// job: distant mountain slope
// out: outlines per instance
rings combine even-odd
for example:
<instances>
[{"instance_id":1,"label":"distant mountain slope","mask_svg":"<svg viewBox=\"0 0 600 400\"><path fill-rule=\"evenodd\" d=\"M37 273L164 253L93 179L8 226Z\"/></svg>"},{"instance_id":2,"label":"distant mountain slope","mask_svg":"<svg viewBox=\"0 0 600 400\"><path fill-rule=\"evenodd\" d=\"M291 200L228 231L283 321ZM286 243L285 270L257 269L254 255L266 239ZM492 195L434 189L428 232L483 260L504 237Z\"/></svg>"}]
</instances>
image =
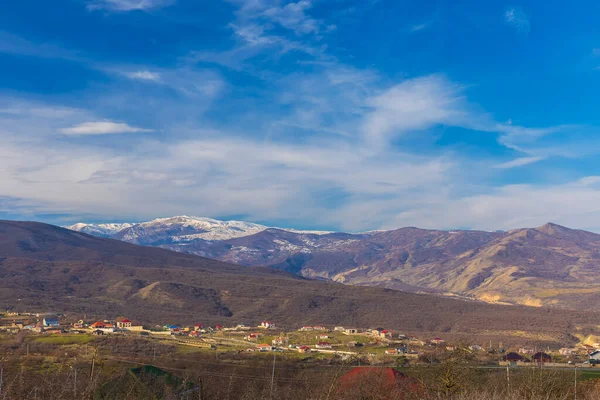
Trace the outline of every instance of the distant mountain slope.
<instances>
[{"instance_id":1,"label":"distant mountain slope","mask_svg":"<svg viewBox=\"0 0 600 400\"><path fill-rule=\"evenodd\" d=\"M184 246L166 245L167 248L249 266L266 265L308 277L325 279L347 284L376 286L421 292L429 292L470 297L490 302L521 304L532 306L551 305L568 307L593 306L600 297L600 235L588 232L568 229L551 223L535 229L521 229L508 232L460 231L439 231L410 228L353 235L340 233L324 235L299 234L269 229L254 235L216 242L195 241Z\"/></svg>"},{"instance_id":2,"label":"distant mountain slope","mask_svg":"<svg viewBox=\"0 0 600 400\"><path fill-rule=\"evenodd\" d=\"M295 232L266 227L258 232L220 240L208 240L195 236L183 241L176 236L160 236L160 240L154 240L152 234L144 234L142 239L128 239L123 233L135 228L128 228L112 237L143 244L151 245L248 266L268 266L307 277L325 279L347 284L376 286L413 291L442 293L470 297L486 301L534 306L551 305L570 307L599 304L595 300L600 299L600 235L553 224L547 224L537 228L519 229L507 232L425 230L416 228L405 228L389 231L377 231L360 234Z\"/></svg>"},{"instance_id":3,"label":"distant mountain slope","mask_svg":"<svg viewBox=\"0 0 600 400\"><path fill-rule=\"evenodd\" d=\"M341 285L330 282L309 280L268 268L243 267L157 248L148 248L108 239L99 238L40 223L0 221L0 303L3 307L85 313L98 316L126 315L138 319L159 322L238 322L255 323L266 317L287 325L315 324L365 326L382 326L409 331L481 332L502 336L518 328L543 337L564 338L574 326L588 326L597 323L594 314L583 312L564 312L514 306L503 306L395 291L389 289Z\"/></svg>"}]
</instances>

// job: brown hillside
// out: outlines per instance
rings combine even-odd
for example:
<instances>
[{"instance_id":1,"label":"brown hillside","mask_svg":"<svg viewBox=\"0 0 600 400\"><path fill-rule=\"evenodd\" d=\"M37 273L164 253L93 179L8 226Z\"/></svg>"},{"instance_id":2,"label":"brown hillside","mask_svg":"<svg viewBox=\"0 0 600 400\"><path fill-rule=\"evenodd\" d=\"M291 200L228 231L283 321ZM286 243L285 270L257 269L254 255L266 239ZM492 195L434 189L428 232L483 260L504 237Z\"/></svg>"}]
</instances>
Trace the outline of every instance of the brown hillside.
<instances>
[{"instance_id":1,"label":"brown hillside","mask_svg":"<svg viewBox=\"0 0 600 400\"><path fill-rule=\"evenodd\" d=\"M381 326L410 331L478 332L482 330L498 333L516 329L564 337L576 326L590 326L598 322L595 314L509 306L500 306L428 295L421 295L380 288L347 286L329 282L309 280L270 269L242 267L160 249L142 247L112 240L96 238L43 224L30 223L0 222L0 302L2 306L26 309L64 311L101 316L127 315L131 318L155 322L255 323L266 317L288 326L315 323L332 325Z\"/></svg>"},{"instance_id":2,"label":"brown hillside","mask_svg":"<svg viewBox=\"0 0 600 400\"><path fill-rule=\"evenodd\" d=\"M443 293L472 297L484 301L535 306L549 305L573 308L585 303L600 310L600 303L593 301L600 297L600 235L589 232L574 230L554 224L547 224L536 229L522 229L506 232L460 231L441 231L410 228L356 235L344 234L317 235L269 229L254 235L228 240L211 242L200 240L183 245L169 244L168 248L249 266L266 265L308 277L326 279L346 284L375 286L415 291Z\"/></svg>"}]
</instances>

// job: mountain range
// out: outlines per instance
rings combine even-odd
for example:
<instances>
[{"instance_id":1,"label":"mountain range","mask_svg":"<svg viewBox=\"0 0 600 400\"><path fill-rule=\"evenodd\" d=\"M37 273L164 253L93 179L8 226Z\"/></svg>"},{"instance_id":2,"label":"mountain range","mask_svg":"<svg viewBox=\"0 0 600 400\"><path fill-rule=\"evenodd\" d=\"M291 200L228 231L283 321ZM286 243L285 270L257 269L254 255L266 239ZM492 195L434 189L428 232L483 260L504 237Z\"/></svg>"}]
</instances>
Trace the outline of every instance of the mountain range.
<instances>
[{"instance_id":1,"label":"mountain range","mask_svg":"<svg viewBox=\"0 0 600 400\"><path fill-rule=\"evenodd\" d=\"M406 292L383 288L343 285L335 282L308 279L273 268L246 267L158 248L140 246L110 239L100 238L50 225L32 222L0 221L0 306L23 311L53 311L102 318L124 315L137 320L154 323L256 323L266 318L288 327L316 324L368 327L383 326L408 332L444 332L445 337L462 334L469 338L518 338L520 344L527 341L562 343L572 341L574 333L588 331L598 323L596 314L587 310L574 311L516 306L495 305L482 302Z\"/></svg>"},{"instance_id":2,"label":"mountain range","mask_svg":"<svg viewBox=\"0 0 600 400\"><path fill-rule=\"evenodd\" d=\"M410 227L387 231L377 231L362 233L318 232L287 230L237 221L220 221L211 219L182 216L129 225L110 234L106 225L77 224L68 228L147 246L154 246L247 266L265 266L290 272L304 277L328 280L351 285L377 286L408 291L465 297L494 303L536 306L548 305L572 308L583 307L600 308L600 234L571 229L550 223L539 227L494 232L462 230L450 231L421 229Z\"/></svg>"}]
</instances>

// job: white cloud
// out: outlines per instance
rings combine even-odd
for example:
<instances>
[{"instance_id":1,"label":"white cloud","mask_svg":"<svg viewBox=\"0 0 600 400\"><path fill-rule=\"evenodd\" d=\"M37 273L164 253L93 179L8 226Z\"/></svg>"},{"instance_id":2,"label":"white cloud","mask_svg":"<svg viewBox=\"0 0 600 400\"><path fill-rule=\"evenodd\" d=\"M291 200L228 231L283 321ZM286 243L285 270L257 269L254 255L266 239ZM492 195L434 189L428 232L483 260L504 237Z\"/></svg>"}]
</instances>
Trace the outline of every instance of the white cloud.
<instances>
[{"instance_id":1,"label":"white cloud","mask_svg":"<svg viewBox=\"0 0 600 400\"><path fill-rule=\"evenodd\" d=\"M181 94L191 97L202 97L207 99L214 98L221 94L227 86L227 83L220 73L206 69L200 69L188 67L181 67L170 69L161 68L145 69L139 69L138 66L119 66L103 67L102 70L110 74L125 77L132 80L137 81L175 90Z\"/></svg>"},{"instance_id":2,"label":"white cloud","mask_svg":"<svg viewBox=\"0 0 600 400\"><path fill-rule=\"evenodd\" d=\"M530 23L528 17L523 10L519 7L511 7L505 10L504 16L505 22L517 30L517 32L526 34L529 33L530 27Z\"/></svg>"},{"instance_id":3,"label":"white cloud","mask_svg":"<svg viewBox=\"0 0 600 400\"><path fill-rule=\"evenodd\" d=\"M429 21L424 23L413 25L409 28L409 30L412 34L413 33L419 32L428 29L430 26L431 28L432 23L433 22Z\"/></svg>"},{"instance_id":4,"label":"white cloud","mask_svg":"<svg viewBox=\"0 0 600 400\"><path fill-rule=\"evenodd\" d=\"M354 147L338 142L296 145L241 139L221 139L213 138L185 141L172 144L152 142L138 143L139 150L131 153L121 153L114 149L102 149L82 145L68 144L59 148L45 146L43 142L31 143L6 142L0 152L3 167L0 171L0 194L36 206L39 211L55 211L141 218L187 212L208 215L246 214L255 219L286 219L300 221L306 218L340 224L330 214L326 198L333 193L345 197L397 196L408 197L410 192L424 187L439 188L447 170L453 167L449 160L425 158L399 154L394 157L373 158L359 155ZM359 228L363 222L344 221L350 227ZM202 132L202 136L211 136L211 132Z\"/></svg>"},{"instance_id":5,"label":"white cloud","mask_svg":"<svg viewBox=\"0 0 600 400\"><path fill-rule=\"evenodd\" d=\"M306 0L302 0L297 2L291 2L283 6L268 6L261 14L285 28L294 31L297 35L301 35L313 33L318 33L320 28L321 22L308 16L305 12L312 7L312 3Z\"/></svg>"},{"instance_id":6,"label":"white cloud","mask_svg":"<svg viewBox=\"0 0 600 400\"><path fill-rule=\"evenodd\" d=\"M600 177L588 177L560 184L544 185L507 185L490 191L489 193L451 199L444 195L425 202L423 206L415 206L410 210L398 213L396 217L389 220L383 227L392 227L416 225L427 228L448 228L467 227L475 229L491 230L502 229L506 230L524 227L535 227L550 221L568 226L600 232L600 210L597 206L600 202Z\"/></svg>"},{"instance_id":7,"label":"white cloud","mask_svg":"<svg viewBox=\"0 0 600 400\"><path fill-rule=\"evenodd\" d=\"M175 0L92 0L87 6L89 10L97 10L104 9L114 11L148 10L166 7L175 3Z\"/></svg>"},{"instance_id":8,"label":"white cloud","mask_svg":"<svg viewBox=\"0 0 600 400\"><path fill-rule=\"evenodd\" d=\"M235 70L243 70L259 76L267 74L264 68L258 71L250 61L256 58L260 58L261 62L278 61L281 57L289 55L298 55L323 61L334 59L326 53L327 46L321 42L324 34L336 30L337 26L311 17L308 12L313 5L313 1L303 0L283 3L278 0L226 0L237 7L235 20L227 25L232 30L237 43L232 49L218 52L204 51L192 51L186 60L190 62L207 62L222 65Z\"/></svg>"},{"instance_id":9,"label":"white cloud","mask_svg":"<svg viewBox=\"0 0 600 400\"><path fill-rule=\"evenodd\" d=\"M438 124L460 126L466 125L469 118L469 114L461 86L455 84L440 76L433 75L424 77L407 80L368 99L367 104L372 110L365 120L364 131L367 142L376 147L384 146L391 138L406 132L425 129Z\"/></svg>"},{"instance_id":10,"label":"white cloud","mask_svg":"<svg viewBox=\"0 0 600 400\"><path fill-rule=\"evenodd\" d=\"M297 141L287 134L288 126L255 125L242 114L231 126L243 125L243 132L227 129L189 129L180 137L166 137L157 142L141 136L133 149L102 148L68 137L56 138L51 128L68 120L92 119L93 115L82 111L0 100L0 120L0 197L10 199L12 210L36 213L62 213L127 219L186 213L212 216L227 215L247 215L250 220L286 220L291 225L308 221L355 231L384 227L391 228L410 225L431 228L472 227L482 229L510 228L540 224L548 220L593 229L593 219L600 216L594 205L600 201L600 179L595 177L563 184L490 187L487 183L492 162L475 165L454 154L421 155L389 147L366 153L356 135L370 118L375 101L361 113L361 99L379 98L373 92L377 82L376 74L340 68L326 70L320 76L290 77L288 81L274 83L291 86L295 82L298 90L285 98L293 109L305 107L304 114L291 114L285 122L307 123L302 116L310 115L307 129L344 129L348 135L317 135ZM122 131L123 127L111 128L75 123L73 127L86 134ZM428 119L422 122L409 124L418 127L435 123ZM331 117L345 113L350 117L337 120ZM175 125L167 132L181 132ZM262 111L255 118L266 119ZM251 106L248 113L257 114ZM397 124L394 116L391 125Z\"/></svg>"},{"instance_id":11,"label":"white cloud","mask_svg":"<svg viewBox=\"0 0 600 400\"><path fill-rule=\"evenodd\" d=\"M61 129L61 132L66 135L93 135L114 134L127 133L150 132L153 130L131 126L125 123L114 122L110 121L96 121L94 122L86 122L67 128Z\"/></svg>"},{"instance_id":12,"label":"white cloud","mask_svg":"<svg viewBox=\"0 0 600 400\"><path fill-rule=\"evenodd\" d=\"M504 169L508 169L527 165L535 163L544 160L545 157L533 156L531 157L521 157L510 161L495 165L494 168Z\"/></svg>"},{"instance_id":13,"label":"white cloud","mask_svg":"<svg viewBox=\"0 0 600 400\"><path fill-rule=\"evenodd\" d=\"M148 81L159 82L161 78L160 74L155 72L153 72L146 70L141 70L137 71L125 72L126 76L132 79L136 79Z\"/></svg>"}]
</instances>

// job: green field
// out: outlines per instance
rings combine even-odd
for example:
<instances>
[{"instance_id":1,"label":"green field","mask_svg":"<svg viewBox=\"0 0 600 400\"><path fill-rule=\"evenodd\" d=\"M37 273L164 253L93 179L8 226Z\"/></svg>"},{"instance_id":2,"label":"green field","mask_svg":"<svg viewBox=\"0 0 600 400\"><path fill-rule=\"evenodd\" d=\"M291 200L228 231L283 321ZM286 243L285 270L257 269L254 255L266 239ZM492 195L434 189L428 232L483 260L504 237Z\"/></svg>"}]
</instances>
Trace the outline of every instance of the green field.
<instances>
[{"instance_id":1,"label":"green field","mask_svg":"<svg viewBox=\"0 0 600 400\"><path fill-rule=\"evenodd\" d=\"M581 372L581 378L584 380L592 379L596 379L600 378L600 369L596 370L594 370L586 369Z\"/></svg>"},{"instance_id":2,"label":"green field","mask_svg":"<svg viewBox=\"0 0 600 400\"><path fill-rule=\"evenodd\" d=\"M75 344L86 344L91 342L95 340L95 337L88 335L79 334L75 335L65 335L62 334L58 335L53 335L36 337L34 340L36 342L48 344L64 345Z\"/></svg>"}]
</instances>

